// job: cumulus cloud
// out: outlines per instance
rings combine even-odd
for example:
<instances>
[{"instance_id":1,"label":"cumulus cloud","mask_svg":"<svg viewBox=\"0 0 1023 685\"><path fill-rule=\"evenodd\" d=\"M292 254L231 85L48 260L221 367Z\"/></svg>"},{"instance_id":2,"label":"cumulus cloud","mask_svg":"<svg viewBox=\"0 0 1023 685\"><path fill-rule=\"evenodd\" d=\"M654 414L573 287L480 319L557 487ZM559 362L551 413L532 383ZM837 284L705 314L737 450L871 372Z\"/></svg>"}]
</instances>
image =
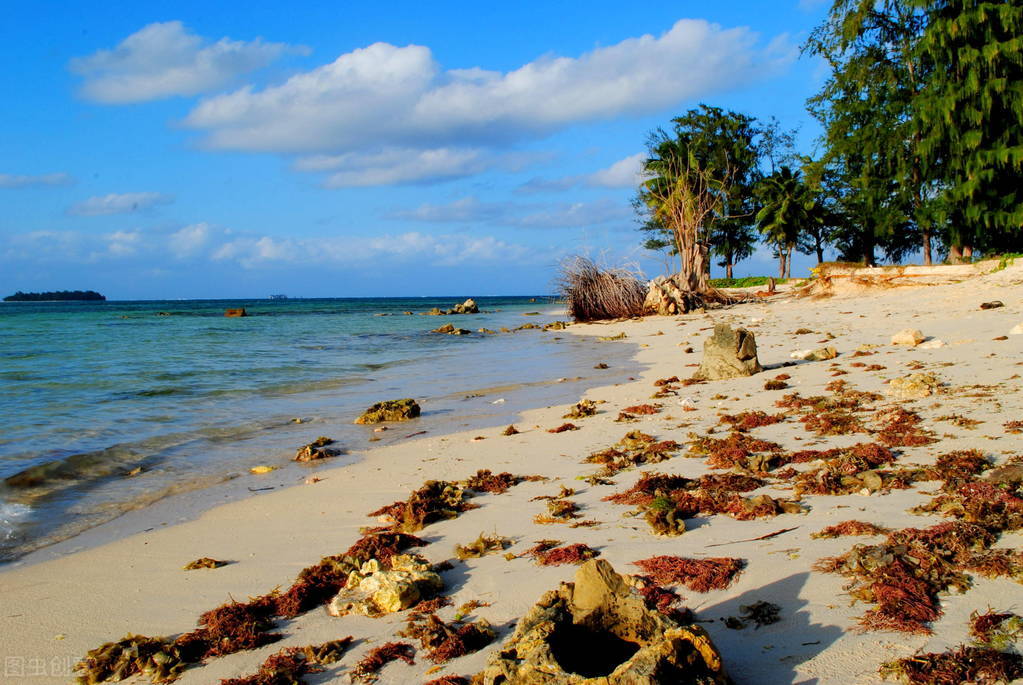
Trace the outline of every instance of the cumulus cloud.
<instances>
[{"instance_id":1,"label":"cumulus cloud","mask_svg":"<svg viewBox=\"0 0 1023 685\"><path fill-rule=\"evenodd\" d=\"M185 125L204 133L204 144L210 148L306 155L295 167L310 171L327 162L333 174L327 185L358 185L360 176L378 179L376 183L405 182L470 175L487 166L478 149L498 147L548 134L580 122L649 113L720 90L735 87L776 70L795 57L785 38L761 46L756 34L745 28L726 29L702 20L681 20L660 36L645 35L572 57L545 56L506 73L475 68L442 70L428 47L413 45L402 47L380 42L342 55L332 62L293 76L281 84L261 89L250 86L202 100L185 118Z\"/></svg>"},{"instance_id":2,"label":"cumulus cloud","mask_svg":"<svg viewBox=\"0 0 1023 685\"><path fill-rule=\"evenodd\" d=\"M281 266L321 266L325 268L398 268L406 265L438 266L531 264L535 262L535 250L488 235L435 235L414 231L387 234L326 237L289 237L241 233L201 222L172 231L119 231L101 234L79 231L38 231L12 236L0 245L0 262L24 264L87 264L143 262L168 264L181 261L234 264L246 269Z\"/></svg>"},{"instance_id":3,"label":"cumulus cloud","mask_svg":"<svg viewBox=\"0 0 1023 685\"><path fill-rule=\"evenodd\" d=\"M71 71L85 78L80 92L88 99L105 104L122 104L142 102L177 96L191 96L227 86L239 76L264 67L287 51L308 52L305 48L290 47L281 43L267 43L258 38L247 42L224 38L212 43L186 29L179 20L149 24L126 38L115 49L98 51L92 55L72 59L69 66Z\"/></svg>"},{"instance_id":4,"label":"cumulus cloud","mask_svg":"<svg viewBox=\"0 0 1023 685\"><path fill-rule=\"evenodd\" d=\"M73 183L73 179L69 174L61 172L62 173L54 173L38 175L18 175L4 174L0 173L0 188L21 188L39 186L51 186L68 185Z\"/></svg>"},{"instance_id":5,"label":"cumulus cloud","mask_svg":"<svg viewBox=\"0 0 1023 685\"><path fill-rule=\"evenodd\" d=\"M142 211L161 205L168 204L174 200L171 196L156 192L140 192L138 193L110 194L103 196L94 196L69 208L68 213L73 215L84 216L98 216L118 214L125 214Z\"/></svg>"},{"instance_id":6,"label":"cumulus cloud","mask_svg":"<svg viewBox=\"0 0 1023 685\"><path fill-rule=\"evenodd\" d=\"M474 223L526 228L573 228L597 225L623 220L631 216L631 210L621 203L606 199L589 202L539 204L521 204L506 202L481 202L473 197L465 197L446 204L426 203L410 210L395 211L386 216L390 219L431 223Z\"/></svg>"},{"instance_id":7,"label":"cumulus cloud","mask_svg":"<svg viewBox=\"0 0 1023 685\"><path fill-rule=\"evenodd\" d=\"M642 167L647 153L636 153L614 163L608 167L589 174L569 176L555 179L535 178L520 186L518 190L527 193L564 191L580 186L611 188L636 188L642 180Z\"/></svg>"}]
</instances>

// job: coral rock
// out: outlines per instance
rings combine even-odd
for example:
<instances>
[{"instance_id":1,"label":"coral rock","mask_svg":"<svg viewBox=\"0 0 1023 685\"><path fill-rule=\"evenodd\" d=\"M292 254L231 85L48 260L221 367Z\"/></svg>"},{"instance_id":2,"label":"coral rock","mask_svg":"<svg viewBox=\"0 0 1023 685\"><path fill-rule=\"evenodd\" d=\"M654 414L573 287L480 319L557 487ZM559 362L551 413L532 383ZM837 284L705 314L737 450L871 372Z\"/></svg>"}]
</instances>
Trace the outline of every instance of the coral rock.
<instances>
[{"instance_id":1,"label":"coral rock","mask_svg":"<svg viewBox=\"0 0 1023 685\"><path fill-rule=\"evenodd\" d=\"M574 583L562 583L558 589L545 593L538 602L519 622L513 635L492 658L488 666L474 681L489 685L504 683L508 685L652 685L656 683L675 683L722 684L730 682L724 672L719 654L706 632L698 625L683 625L647 606L629 577L617 574L605 560L591 560L579 568Z\"/></svg>"},{"instance_id":2,"label":"coral rock","mask_svg":"<svg viewBox=\"0 0 1023 685\"><path fill-rule=\"evenodd\" d=\"M403 421L418 417L421 411L417 402L413 399L406 398L397 400L389 400L375 404L365 411L354 423L359 424L372 424L387 421Z\"/></svg>"},{"instance_id":3,"label":"coral rock","mask_svg":"<svg viewBox=\"0 0 1023 685\"><path fill-rule=\"evenodd\" d=\"M431 596L443 588L443 581L426 560L416 554L394 556L391 560L391 570L384 571L377 559L371 559L362 566L360 570L351 572L344 588L329 604L328 613L333 616L344 616L350 614L360 614L368 616L377 616L407 609L426 597Z\"/></svg>"},{"instance_id":4,"label":"coral rock","mask_svg":"<svg viewBox=\"0 0 1023 685\"><path fill-rule=\"evenodd\" d=\"M905 329L893 335L891 339L891 345L897 345L914 347L924 341L924 336L921 331L914 329Z\"/></svg>"},{"instance_id":5,"label":"coral rock","mask_svg":"<svg viewBox=\"0 0 1023 685\"><path fill-rule=\"evenodd\" d=\"M940 380L932 373L914 373L904 377L896 378L891 380L885 392L890 395L899 399L918 399L927 397L933 394L941 384Z\"/></svg>"},{"instance_id":6,"label":"coral rock","mask_svg":"<svg viewBox=\"0 0 1023 685\"><path fill-rule=\"evenodd\" d=\"M714 380L750 376L763 370L757 358L757 349L754 334L743 328L732 328L724 323L715 326L713 335L705 342L702 363L693 378L703 380Z\"/></svg>"}]
</instances>

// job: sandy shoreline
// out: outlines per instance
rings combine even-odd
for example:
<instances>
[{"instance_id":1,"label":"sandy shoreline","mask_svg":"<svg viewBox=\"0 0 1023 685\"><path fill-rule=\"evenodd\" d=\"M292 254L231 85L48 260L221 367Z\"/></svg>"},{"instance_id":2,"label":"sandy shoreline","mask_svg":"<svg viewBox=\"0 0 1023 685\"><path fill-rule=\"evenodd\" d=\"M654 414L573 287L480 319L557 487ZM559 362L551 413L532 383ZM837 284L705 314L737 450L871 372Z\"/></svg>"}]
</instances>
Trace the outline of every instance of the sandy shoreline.
<instances>
[{"instance_id":1,"label":"sandy shoreline","mask_svg":"<svg viewBox=\"0 0 1023 685\"><path fill-rule=\"evenodd\" d=\"M876 683L879 662L919 650L938 651L966 641L969 612L1012 608L1021 586L1008 579L978 580L966 594L942 596L943 617L934 623L933 636L851 631L867 605L850 606L843 577L809 570L815 561L877 538L811 539L810 534L843 520L858 519L897 528L930 526L943 520L938 515L916 516L906 510L927 501L935 482L873 495L804 496L809 512L743 522L721 515L698 518L691 530L676 538L655 537L641 517L623 516L634 509L601 500L632 486L644 470L696 477L711 471L702 460L679 455L655 466L621 472L612 486L590 485L578 479L597 469L580 461L634 429L685 444L719 426L719 414L759 409L773 414L783 393L763 390L764 381L782 371L768 370L753 377L682 387L679 396L667 398L662 412L627 425L613 421L623 407L649 402L657 378L691 375L713 323L741 323L756 333L761 363L771 368L789 361L792 350L833 345L841 355L834 362L805 362L788 368L790 391L821 396L837 368L854 389L882 393L886 380L909 373L906 363L917 361L947 384L938 396L898 403L918 413L940 440L929 446L903 448L899 463L932 463L937 454L976 447L998 463L1023 451L1023 436L1005 433L1001 424L1023 417L1023 396L1019 395L1023 335L995 341L1023 320L1023 269L1014 267L985 278L951 286L896 289L853 298L760 302L687 317L656 317L610 325L572 326L572 334L604 336L624 331L630 344L643 371L630 383L593 388L584 397L601 402L598 415L576 421L581 430L552 435L545 430L562 423L567 406L528 410L516 424L523 433L506 437L496 428L421 439L375 449L357 463L319 472L322 482L284 489L212 509L196 520L137 534L92 549L0 573L3 682L68 682L66 667L89 649L131 633L168 636L192 630L199 613L225 602L288 586L301 569L356 542L361 527L378 524L365 513L405 497L428 479L464 479L481 469L547 476L548 481L523 483L502 494L476 497L479 507L452 520L429 524L419 535L431 543L419 551L433 563L453 558L452 548L486 531L515 539L511 552L521 552L543 537L590 544L621 573L636 573L633 561L660 554L744 558L747 569L730 588L701 594L682 589L680 595L713 637L736 683ZM418 657L415 667L396 662L382 669L380 683L420 682L444 674L470 675L480 670L514 623L543 592L572 577L574 567L538 567L531 561L493 555L456 564L444 577L455 606L474 599L492 604L475 612L499 629L499 641L428 676L430 662ZM403 624L403 616L333 618L319 608L279 625L283 642L221 658L186 672L178 682L189 685L253 673L266 656L286 646L302 646L353 635L357 643L341 662L308 682L348 682L347 671L372 647L390 640ZM790 450L844 446L871 439L867 434L817 438L792 417L782 423L755 429L754 434ZM602 522L590 528L535 524L532 518L547 508L535 496L556 494L560 486L574 488L583 518ZM781 622L758 629L729 630L720 619L759 599L781 605ZM947 343L939 349L907 349L890 346L890 335L908 326ZM237 562L213 571L182 572L183 563L204 555ZM861 360L887 367L873 372L852 366L854 349L865 344L880 346ZM774 481L754 494L790 497L789 484ZM984 422L972 429L960 428L940 418L957 415ZM738 542L792 526L795 530L758 542ZM997 546L1019 548L1020 535L1006 533ZM1006 306L981 312L979 303L997 298ZM678 402L688 397L697 411L684 412ZM815 335L793 335L798 328L811 328ZM966 392L967 386L988 386L987 391Z\"/></svg>"}]
</instances>

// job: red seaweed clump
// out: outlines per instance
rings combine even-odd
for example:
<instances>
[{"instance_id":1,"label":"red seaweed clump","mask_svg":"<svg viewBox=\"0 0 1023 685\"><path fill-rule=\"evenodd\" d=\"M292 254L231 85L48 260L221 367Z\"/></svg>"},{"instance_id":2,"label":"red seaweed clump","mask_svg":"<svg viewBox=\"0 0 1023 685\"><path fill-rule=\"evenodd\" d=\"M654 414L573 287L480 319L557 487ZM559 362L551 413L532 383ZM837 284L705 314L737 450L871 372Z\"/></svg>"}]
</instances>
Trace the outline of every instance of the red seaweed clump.
<instances>
[{"instance_id":1,"label":"red seaweed clump","mask_svg":"<svg viewBox=\"0 0 1023 685\"><path fill-rule=\"evenodd\" d=\"M879 673L884 678L897 678L907 685L950 685L962 683L990 684L1011 682L1023 676L1023 659L1020 655L987 648L968 646L960 646L945 652L918 654L882 664Z\"/></svg>"},{"instance_id":2,"label":"red seaweed clump","mask_svg":"<svg viewBox=\"0 0 1023 685\"><path fill-rule=\"evenodd\" d=\"M369 516L384 516L391 520L391 527L395 532L413 533L435 521L455 518L463 512L478 506L467 501L464 489L459 483L429 480L423 486L411 494L408 499L395 502L370 513Z\"/></svg>"},{"instance_id":3,"label":"red seaweed clump","mask_svg":"<svg viewBox=\"0 0 1023 685\"><path fill-rule=\"evenodd\" d=\"M758 427L772 425L781 422L785 420L785 414L776 414L772 415L762 411L744 411L736 415L726 414L720 416L719 423L726 424L730 424L733 430L743 432L747 432Z\"/></svg>"},{"instance_id":4,"label":"red seaweed clump","mask_svg":"<svg viewBox=\"0 0 1023 685\"><path fill-rule=\"evenodd\" d=\"M304 683L302 676L311 673L322 672L321 666L338 661L350 647L353 637L348 637L314 646L287 648L268 657L255 674L242 678L222 679L219 685L294 685Z\"/></svg>"},{"instance_id":5,"label":"red seaweed clump","mask_svg":"<svg viewBox=\"0 0 1023 685\"><path fill-rule=\"evenodd\" d=\"M816 533L811 534L811 537L816 539L823 538L835 538L845 536L862 536L885 535L891 532L890 529L867 522L853 520L849 520L835 525L829 526Z\"/></svg>"},{"instance_id":6,"label":"red seaweed clump","mask_svg":"<svg viewBox=\"0 0 1023 685\"><path fill-rule=\"evenodd\" d=\"M921 446L933 443L935 439L930 432L924 430L919 425L922 421L919 415L900 406L895 406L879 410L874 417L880 428L874 432L884 444L890 447L902 447Z\"/></svg>"},{"instance_id":7,"label":"red seaweed clump","mask_svg":"<svg viewBox=\"0 0 1023 685\"><path fill-rule=\"evenodd\" d=\"M423 685L471 685L471 681L467 677L456 675L445 675L427 682Z\"/></svg>"},{"instance_id":8,"label":"red seaweed clump","mask_svg":"<svg viewBox=\"0 0 1023 685\"><path fill-rule=\"evenodd\" d=\"M753 471L767 471L781 464L778 454L781 448L777 443L758 439L734 430L725 438L700 437L691 444L690 449L694 453L708 456L707 465L711 467L728 469L737 467Z\"/></svg>"},{"instance_id":9,"label":"red seaweed clump","mask_svg":"<svg viewBox=\"0 0 1023 685\"><path fill-rule=\"evenodd\" d=\"M599 551L592 549L587 544L579 543L560 547L558 541L544 540L525 552L524 556L532 556L538 564L546 566L570 564L580 564L599 555Z\"/></svg>"},{"instance_id":10,"label":"red seaweed clump","mask_svg":"<svg viewBox=\"0 0 1023 685\"><path fill-rule=\"evenodd\" d=\"M454 623L447 624L434 614L410 618L406 628L397 634L419 640L422 649L427 650L427 659L438 664L478 651L492 642L497 635L485 621Z\"/></svg>"},{"instance_id":11,"label":"red seaweed clump","mask_svg":"<svg viewBox=\"0 0 1023 685\"><path fill-rule=\"evenodd\" d=\"M706 592L717 589L725 589L737 579L745 565L744 560L733 558L712 558L700 559L672 556L657 556L633 562L638 566L657 583L663 585L679 584L695 592Z\"/></svg>"},{"instance_id":12,"label":"red seaweed clump","mask_svg":"<svg viewBox=\"0 0 1023 685\"><path fill-rule=\"evenodd\" d=\"M352 670L350 676L353 681L372 682L377 678L376 674L387 664L396 660L401 660L410 665L414 665L415 648L410 644L402 642L389 642L371 650Z\"/></svg>"},{"instance_id":13,"label":"red seaweed clump","mask_svg":"<svg viewBox=\"0 0 1023 685\"><path fill-rule=\"evenodd\" d=\"M554 428L548 429L547 433L560 433L564 432L569 431L579 430L579 427L569 422L563 424Z\"/></svg>"},{"instance_id":14,"label":"red seaweed clump","mask_svg":"<svg viewBox=\"0 0 1023 685\"><path fill-rule=\"evenodd\" d=\"M661 409L661 405L641 404L624 408L622 411L632 415L651 415L659 413Z\"/></svg>"}]
</instances>

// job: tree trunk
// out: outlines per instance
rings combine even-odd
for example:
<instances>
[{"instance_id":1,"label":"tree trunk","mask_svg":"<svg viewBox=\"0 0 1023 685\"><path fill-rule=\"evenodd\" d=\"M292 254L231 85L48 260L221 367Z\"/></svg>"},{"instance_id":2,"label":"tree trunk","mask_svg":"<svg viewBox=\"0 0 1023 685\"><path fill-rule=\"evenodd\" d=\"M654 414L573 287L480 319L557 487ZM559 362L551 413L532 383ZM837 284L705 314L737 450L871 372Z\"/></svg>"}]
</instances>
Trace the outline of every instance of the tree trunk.
<instances>
[{"instance_id":1,"label":"tree trunk","mask_svg":"<svg viewBox=\"0 0 1023 685\"><path fill-rule=\"evenodd\" d=\"M965 261L972 261L973 255L973 250L972 246L964 245L962 249L962 256Z\"/></svg>"},{"instance_id":2,"label":"tree trunk","mask_svg":"<svg viewBox=\"0 0 1023 685\"><path fill-rule=\"evenodd\" d=\"M783 247L779 247L778 251L779 269L779 278L785 278L786 260L786 253Z\"/></svg>"},{"instance_id":3,"label":"tree trunk","mask_svg":"<svg viewBox=\"0 0 1023 685\"><path fill-rule=\"evenodd\" d=\"M954 264L962 263L962 247L957 244L951 244L949 251L949 261Z\"/></svg>"},{"instance_id":4,"label":"tree trunk","mask_svg":"<svg viewBox=\"0 0 1023 685\"><path fill-rule=\"evenodd\" d=\"M931 234L930 229L922 229L921 233L922 235L922 241L923 259L924 265L932 265L932 257Z\"/></svg>"},{"instance_id":5,"label":"tree trunk","mask_svg":"<svg viewBox=\"0 0 1023 685\"><path fill-rule=\"evenodd\" d=\"M823 263L823 248L822 244L818 241L815 247L816 251L817 263L819 265Z\"/></svg>"},{"instance_id":6,"label":"tree trunk","mask_svg":"<svg viewBox=\"0 0 1023 685\"><path fill-rule=\"evenodd\" d=\"M875 250L875 245L874 236L872 231L868 232L865 231L863 237L863 264L867 267L872 267L876 265L874 254Z\"/></svg>"},{"instance_id":7,"label":"tree trunk","mask_svg":"<svg viewBox=\"0 0 1023 685\"><path fill-rule=\"evenodd\" d=\"M792 258L793 246L790 244L787 249L786 264L786 278L791 278L791 270Z\"/></svg>"},{"instance_id":8,"label":"tree trunk","mask_svg":"<svg viewBox=\"0 0 1023 685\"><path fill-rule=\"evenodd\" d=\"M732 279L733 277L733 265L730 263L726 263L725 267L726 269L726 278L728 279Z\"/></svg>"}]
</instances>

